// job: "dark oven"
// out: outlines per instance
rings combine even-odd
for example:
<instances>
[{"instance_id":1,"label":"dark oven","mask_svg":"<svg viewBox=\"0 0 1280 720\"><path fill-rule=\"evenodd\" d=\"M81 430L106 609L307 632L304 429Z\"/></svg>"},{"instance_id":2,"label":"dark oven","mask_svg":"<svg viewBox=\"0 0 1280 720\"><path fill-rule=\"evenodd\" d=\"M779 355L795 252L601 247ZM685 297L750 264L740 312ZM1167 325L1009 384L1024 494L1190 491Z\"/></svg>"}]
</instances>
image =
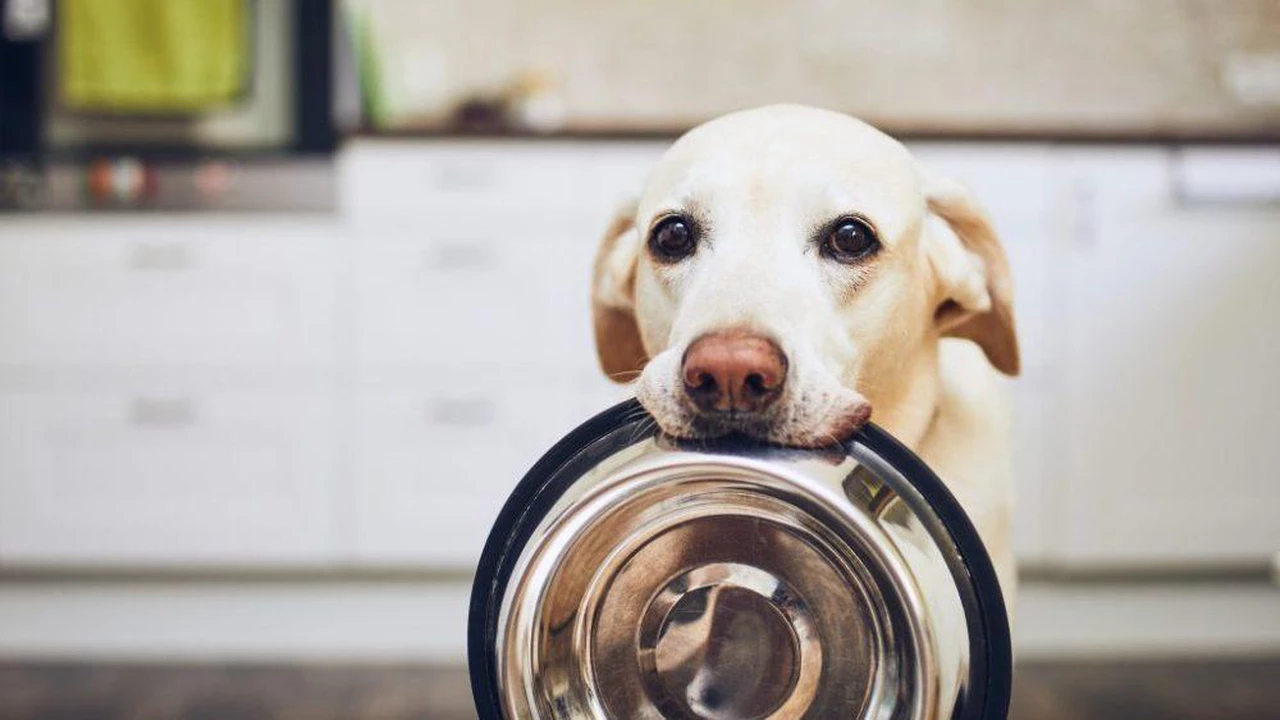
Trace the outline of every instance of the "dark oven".
<instances>
[{"instance_id":1,"label":"dark oven","mask_svg":"<svg viewBox=\"0 0 1280 720\"><path fill-rule=\"evenodd\" d=\"M197 3L174 3L169 0L0 0L0 208L41 209L237 208L330 205L332 173L322 173L336 145L333 75L336 19L333 0L203 0Z\"/></svg>"}]
</instances>

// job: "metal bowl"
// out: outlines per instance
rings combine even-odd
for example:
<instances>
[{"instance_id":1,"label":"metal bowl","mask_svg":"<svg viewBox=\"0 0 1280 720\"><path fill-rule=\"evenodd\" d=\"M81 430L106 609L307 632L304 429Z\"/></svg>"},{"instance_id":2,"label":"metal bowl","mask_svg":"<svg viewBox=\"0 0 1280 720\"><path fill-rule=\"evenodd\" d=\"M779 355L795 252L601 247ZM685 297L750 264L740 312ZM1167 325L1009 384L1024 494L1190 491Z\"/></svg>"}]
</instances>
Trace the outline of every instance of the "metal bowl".
<instances>
[{"instance_id":1,"label":"metal bowl","mask_svg":"<svg viewBox=\"0 0 1280 720\"><path fill-rule=\"evenodd\" d=\"M797 718L956 719L1005 718L1012 684L1007 614L990 559L960 505L922 462L882 430L869 424L840 447L818 451L781 448L740 440L690 444L663 437L638 403L629 400L595 417L556 444L521 481L503 508L484 548L472 593L469 632L470 676L479 716L484 720L591 718L788 719Z\"/></svg>"}]
</instances>

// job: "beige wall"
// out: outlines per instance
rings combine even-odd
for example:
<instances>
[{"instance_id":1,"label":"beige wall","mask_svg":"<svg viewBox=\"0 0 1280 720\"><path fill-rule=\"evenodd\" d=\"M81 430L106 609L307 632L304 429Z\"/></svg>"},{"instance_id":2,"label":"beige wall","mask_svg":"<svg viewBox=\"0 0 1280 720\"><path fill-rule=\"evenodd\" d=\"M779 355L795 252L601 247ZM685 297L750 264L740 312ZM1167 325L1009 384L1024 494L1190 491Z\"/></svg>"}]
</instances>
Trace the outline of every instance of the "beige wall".
<instances>
[{"instance_id":1,"label":"beige wall","mask_svg":"<svg viewBox=\"0 0 1280 720\"><path fill-rule=\"evenodd\" d=\"M528 69L546 74L561 88L571 126L602 129L673 128L735 108L777 101L800 101L850 111L899 130L956 131L1254 133L1275 131L1280 123L1280 4L1271 0L913 0L899 2L859 0L645 0L624 3L577 0L351 0L371 13L392 114L399 122L429 122L463 96L503 87ZM1252 88L1233 92L1230 76Z\"/></svg>"}]
</instances>

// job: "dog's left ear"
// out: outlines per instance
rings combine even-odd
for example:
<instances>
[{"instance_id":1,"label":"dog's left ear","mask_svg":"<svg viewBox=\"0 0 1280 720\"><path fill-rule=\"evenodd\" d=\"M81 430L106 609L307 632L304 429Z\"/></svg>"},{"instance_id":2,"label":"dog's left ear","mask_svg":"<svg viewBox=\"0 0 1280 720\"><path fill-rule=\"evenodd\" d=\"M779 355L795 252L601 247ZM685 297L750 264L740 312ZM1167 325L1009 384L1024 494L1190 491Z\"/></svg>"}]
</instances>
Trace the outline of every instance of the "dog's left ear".
<instances>
[{"instance_id":1,"label":"dog's left ear","mask_svg":"<svg viewBox=\"0 0 1280 720\"><path fill-rule=\"evenodd\" d=\"M925 230L928 256L938 280L940 291L934 317L939 331L944 335L971 339L979 345L995 368L1008 375L1018 375L1020 368L1020 358L1014 318L1012 278L1006 255L990 221L967 189L957 182L936 176L923 168L921 172L930 220Z\"/></svg>"}]
</instances>

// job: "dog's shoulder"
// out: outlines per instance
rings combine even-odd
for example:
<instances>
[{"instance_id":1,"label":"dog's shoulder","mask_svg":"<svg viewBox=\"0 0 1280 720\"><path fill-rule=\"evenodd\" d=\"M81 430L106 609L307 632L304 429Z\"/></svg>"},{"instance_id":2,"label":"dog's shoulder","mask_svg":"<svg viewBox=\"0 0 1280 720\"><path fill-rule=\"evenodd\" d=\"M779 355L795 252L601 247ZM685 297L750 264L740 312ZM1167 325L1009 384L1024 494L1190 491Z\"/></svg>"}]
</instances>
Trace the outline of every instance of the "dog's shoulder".
<instances>
[{"instance_id":1,"label":"dog's shoulder","mask_svg":"<svg viewBox=\"0 0 1280 720\"><path fill-rule=\"evenodd\" d=\"M957 497L977 527L995 562L1008 603L1013 601L1014 575L1010 528L1013 497L1012 405L1008 378L994 368L977 345L967 340L950 339L942 341L939 351L940 392L937 412L920 448L920 455L939 475Z\"/></svg>"},{"instance_id":2,"label":"dog's shoulder","mask_svg":"<svg viewBox=\"0 0 1280 720\"><path fill-rule=\"evenodd\" d=\"M993 367L977 344L964 339L946 337L939 344L939 374L940 378L939 415L949 415L949 419L963 422L976 430L1007 432L1011 413L1011 400L1008 379Z\"/></svg>"},{"instance_id":3,"label":"dog's shoulder","mask_svg":"<svg viewBox=\"0 0 1280 720\"><path fill-rule=\"evenodd\" d=\"M939 346L939 391L935 414L920 446L921 455L939 470L954 469L961 477L949 478L942 472L944 480L967 483L978 482L974 475L1007 475L1011 450L1012 411L1008 380L991 365L976 344L964 339L944 339Z\"/></svg>"}]
</instances>

